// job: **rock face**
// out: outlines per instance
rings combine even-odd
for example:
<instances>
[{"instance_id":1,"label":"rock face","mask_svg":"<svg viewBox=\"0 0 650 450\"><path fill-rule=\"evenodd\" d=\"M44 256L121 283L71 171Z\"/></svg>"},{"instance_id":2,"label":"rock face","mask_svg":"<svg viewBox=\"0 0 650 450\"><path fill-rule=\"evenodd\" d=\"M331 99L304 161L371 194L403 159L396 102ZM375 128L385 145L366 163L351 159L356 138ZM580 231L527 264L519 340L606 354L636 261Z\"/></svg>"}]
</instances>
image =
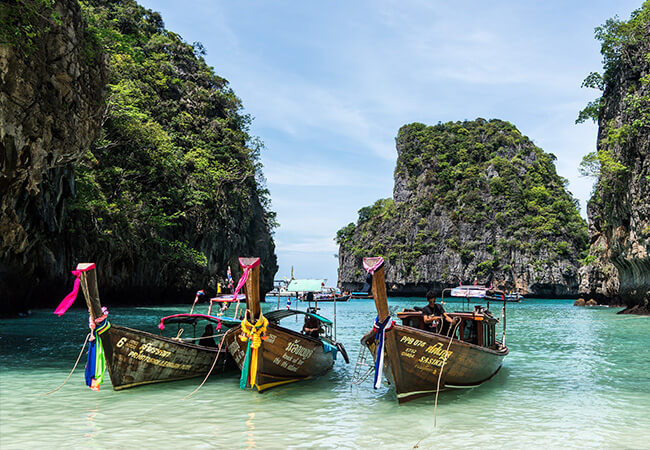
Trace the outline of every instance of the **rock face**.
<instances>
[{"instance_id":1,"label":"rock face","mask_svg":"<svg viewBox=\"0 0 650 450\"><path fill-rule=\"evenodd\" d=\"M61 260L62 248L61 235L66 217L66 204L75 191L71 167L87 149L90 143L99 134L100 120L104 109L103 94L107 77L104 59L100 48L85 39L86 28L77 0L59 0L53 10L48 10L31 24L38 30L45 30L28 45L0 45L0 276L1 309L6 310L22 309L26 298L32 296L44 280L60 279L65 282L63 275L71 265ZM61 19L59 24L54 19L55 14Z\"/></svg>"},{"instance_id":2,"label":"rock face","mask_svg":"<svg viewBox=\"0 0 650 450\"><path fill-rule=\"evenodd\" d=\"M238 256L261 256L261 291L270 291L277 265L271 233L272 215L268 210L254 141L246 132L250 120L225 79L218 77L202 58L202 47L186 44L177 34L166 31L160 15L139 6L135 1L88 0L81 9L77 0L56 0L54 8L29 15L20 1L7 17L22 26L26 20L33 29L43 30L21 47L17 41L0 47L0 166L2 170L0 181L0 313L13 313L36 307L54 307L71 288L71 270L80 262L97 262L101 299L108 305L191 301L197 288L213 291L216 281L223 281L229 264L236 282L241 273Z\"/></svg>"},{"instance_id":3,"label":"rock face","mask_svg":"<svg viewBox=\"0 0 650 450\"><path fill-rule=\"evenodd\" d=\"M650 138L650 114L647 109L650 104L650 63L647 56L650 52L650 5L646 4L625 23L609 22L602 28L603 52L605 59L605 72L602 78L603 93L598 114L599 131L596 158L600 169L593 195L588 204L589 234L591 243L588 264L580 269L581 278L580 291L582 295L593 297L603 304L627 306L629 311L650 314ZM619 42L615 47L610 42Z\"/></svg>"},{"instance_id":4,"label":"rock face","mask_svg":"<svg viewBox=\"0 0 650 450\"><path fill-rule=\"evenodd\" d=\"M358 224L350 224L338 232L340 273L339 284L343 289L358 290L363 283L364 277L361 260L363 256L383 256L387 260L386 271L387 289L393 295L422 295L430 288L440 291L444 288L476 282L541 297L575 297L578 291L578 255L587 248L587 226L579 216L576 202L565 189L565 181L556 174L552 156L538 148L512 125L504 121L476 119L476 121L450 123L427 127L421 124L402 126L397 137L398 156L393 198L378 201L375 205L360 210Z\"/></svg>"}]
</instances>

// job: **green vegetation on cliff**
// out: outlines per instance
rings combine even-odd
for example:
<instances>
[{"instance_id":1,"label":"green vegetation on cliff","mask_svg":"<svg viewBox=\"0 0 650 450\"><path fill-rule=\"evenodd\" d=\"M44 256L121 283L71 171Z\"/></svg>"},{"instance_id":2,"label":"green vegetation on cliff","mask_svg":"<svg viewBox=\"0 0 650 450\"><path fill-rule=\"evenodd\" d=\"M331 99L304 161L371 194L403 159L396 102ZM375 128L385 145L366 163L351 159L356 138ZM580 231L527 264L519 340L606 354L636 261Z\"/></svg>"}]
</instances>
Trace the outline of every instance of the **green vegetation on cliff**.
<instances>
[{"instance_id":1,"label":"green vegetation on cliff","mask_svg":"<svg viewBox=\"0 0 650 450\"><path fill-rule=\"evenodd\" d=\"M242 105L226 80L216 75L203 59L204 49L200 44L187 44L176 34L165 29L160 15L140 6L134 1L89 0L80 2L88 25L88 34L102 46L109 59L110 78L107 87L107 108L104 116L101 136L75 170L78 195L72 207L75 232L82 234L90 233L89 241L97 240L118 259L133 260L150 256L164 259L166 269L176 273L194 270L205 270L208 263L224 272L223 265L242 251L252 251L252 241L262 238L250 232L258 226L270 233L275 224L275 214L269 210L269 198L261 172L259 154L262 144L247 133L251 118L242 112Z\"/></svg>"},{"instance_id":2,"label":"green vegetation on cliff","mask_svg":"<svg viewBox=\"0 0 650 450\"><path fill-rule=\"evenodd\" d=\"M583 158L580 171L585 175L594 177L596 181L588 207L591 244L589 255L583 262L581 288L582 295L593 297L604 303L629 305L634 311L650 311L650 229L650 141L648 137L650 133L650 1L645 1L641 8L633 12L629 20L610 19L596 29L596 38L600 41L603 58L603 73L592 73L585 79L584 86L600 90L603 94L588 105L579 115L577 122L590 118L599 123L597 149Z\"/></svg>"},{"instance_id":3,"label":"green vegetation on cliff","mask_svg":"<svg viewBox=\"0 0 650 450\"><path fill-rule=\"evenodd\" d=\"M485 280L493 279L512 280L514 276L513 267L525 259L537 265L540 273L556 259L574 261L587 247L587 229L584 220L579 216L577 202L566 190L567 181L556 174L554 163L555 157L542 151L509 122L479 119L475 121L451 122L432 126L416 123L401 127L397 138L398 158L395 174L395 198L380 200L372 206L360 209L357 224L350 224L338 232L337 239L343 254L353 253L356 257L379 254L402 266L402 275L415 281L418 262L434 254L453 253L458 263L455 275L452 260L447 267L438 267L439 277L448 279L473 273ZM519 254L527 254L531 258L518 258Z\"/></svg>"}]
</instances>

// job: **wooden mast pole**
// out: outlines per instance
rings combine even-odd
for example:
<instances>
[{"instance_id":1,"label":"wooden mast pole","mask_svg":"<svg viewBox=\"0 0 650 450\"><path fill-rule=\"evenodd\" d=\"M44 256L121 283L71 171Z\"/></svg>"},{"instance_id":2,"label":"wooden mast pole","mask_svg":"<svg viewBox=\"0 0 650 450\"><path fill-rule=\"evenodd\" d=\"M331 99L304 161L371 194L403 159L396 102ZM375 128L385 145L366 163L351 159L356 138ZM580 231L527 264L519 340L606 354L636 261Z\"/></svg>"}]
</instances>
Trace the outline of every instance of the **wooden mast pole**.
<instances>
[{"instance_id":1,"label":"wooden mast pole","mask_svg":"<svg viewBox=\"0 0 650 450\"><path fill-rule=\"evenodd\" d=\"M246 289L246 296L247 308L250 313L250 319L253 323L260 317L261 313L259 283L259 264L251 269L245 285ZM239 258L240 266L250 266L260 259L259 257L245 257Z\"/></svg>"},{"instance_id":2,"label":"wooden mast pole","mask_svg":"<svg viewBox=\"0 0 650 450\"><path fill-rule=\"evenodd\" d=\"M103 315L99 296L96 272L95 268L88 270L86 269L93 264L91 263L79 263L76 270L81 271L80 280L81 285L90 315L93 321L97 318Z\"/></svg>"},{"instance_id":3,"label":"wooden mast pole","mask_svg":"<svg viewBox=\"0 0 650 450\"><path fill-rule=\"evenodd\" d=\"M384 263L374 271L372 275L372 292L378 315L379 322L383 322L389 315L389 311L387 299L385 280ZM385 360L392 374L396 386L398 386L402 377L402 370L401 363L397 348L396 334L390 330L385 333L385 341L384 346L385 356ZM380 258L376 257L370 257L363 260L365 266L369 267L373 267L379 262Z\"/></svg>"},{"instance_id":4,"label":"wooden mast pole","mask_svg":"<svg viewBox=\"0 0 650 450\"><path fill-rule=\"evenodd\" d=\"M381 323L389 314L386 291L384 269L384 263L373 273L372 278L372 288L373 296L378 314L379 320ZM370 257L368 258L364 258L364 264L369 267L373 267L379 261L379 257Z\"/></svg>"},{"instance_id":5,"label":"wooden mast pole","mask_svg":"<svg viewBox=\"0 0 650 450\"><path fill-rule=\"evenodd\" d=\"M90 316L93 321L104 314L102 308L98 288L96 268L88 269L93 263L79 263L76 270L81 271L80 278L80 282L89 312ZM113 361L113 342L110 328L102 336L102 343L106 359L109 376L113 379L112 371Z\"/></svg>"}]
</instances>

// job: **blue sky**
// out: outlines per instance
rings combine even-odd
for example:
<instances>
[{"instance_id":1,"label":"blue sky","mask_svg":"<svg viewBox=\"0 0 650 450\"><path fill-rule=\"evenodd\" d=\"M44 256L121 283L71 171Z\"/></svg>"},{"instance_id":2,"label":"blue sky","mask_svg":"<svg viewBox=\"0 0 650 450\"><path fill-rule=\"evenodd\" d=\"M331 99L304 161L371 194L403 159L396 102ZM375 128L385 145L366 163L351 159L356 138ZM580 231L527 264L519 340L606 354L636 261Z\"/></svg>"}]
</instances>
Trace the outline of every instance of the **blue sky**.
<instances>
[{"instance_id":1,"label":"blue sky","mask_svg":"<svg viewBox=\"0 0 650 450\"><path fill-rule=\"evenodd\" d=\"M583 155L595 149L597 127L593 124L574 125L578 112L599 93L580 86L589 72L602 69L599 41L594 40L594 28L617 14L623 20L642 5L640 0L467 1L453 5L447 1L294 1L140 0L143 6L160 12L168 29L181 35L188 42L200 41L207 51L206 60L220 76L226 78L254 119L251 132L266 143L261 158L280 227L275 231L280 278L288 276L293 265L296 278L328 278L328 286L337 284L336 231L356 219L358 210L392 194L396 131L403 125L414 122L430 123L495 118L509 121L544 150L555 154L558 173L569 180L569 189L580 202L583 216L593 182L580 176L577 169Z\"/></svg>"}]
</instances>

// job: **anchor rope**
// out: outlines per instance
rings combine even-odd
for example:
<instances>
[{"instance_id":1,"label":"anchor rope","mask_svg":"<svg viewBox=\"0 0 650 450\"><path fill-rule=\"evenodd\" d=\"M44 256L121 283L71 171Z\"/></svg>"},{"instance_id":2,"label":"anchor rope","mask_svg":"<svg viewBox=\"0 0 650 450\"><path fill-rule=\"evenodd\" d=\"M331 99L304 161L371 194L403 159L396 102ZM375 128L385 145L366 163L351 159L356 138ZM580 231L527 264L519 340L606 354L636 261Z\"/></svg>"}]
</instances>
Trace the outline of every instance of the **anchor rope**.
<instances>
[{"instance_id":1,"label":"anchor rope","mask_svg":"<svg viewBox=\"0 0 650 450\"><path fill-rule=\"evenodd\" d=\"M413 448L418 448L421 441L429 437L434 432L437 425L437 409L438 397L441 378L444 367L446 365L447 359L445 358L441 367L438 378L434 406L434 431L433 431L419 440L414 446ZM458 321L455 326L450 336L450 339L446 351L445 355L447 355L452 342L454 338L455 333L461 321Z\"/></svg>"},{"instance_id":2,"label":"anchor rope","mask_svg":"<svg viewBox=\"0 0 650 450\"><path fill-rule=\"evenodd\" d=\"M76 368L80 360L86 345L92 333L88 333L83 344L82 345L80 352L74 365L72 369L65 380L60 386L53 390L47 393L41 395L46 396L47 396L57 391L63 387L67 382L72 375Z\"/></svg>"},{"instance_id":3,"label":"anchor rope","mask_svg":"<svg viewBox=\"0 0 650 450\"><path fill-rule=\"evenodd\" d=\"M215 358L210 369L201 384L192 392L183 398L183 400L185 400L191 396L199 390L205 383L211 374L221 353L221 350L224 340L223 338L220 342Z\"/></svg>"}]
</instances>

